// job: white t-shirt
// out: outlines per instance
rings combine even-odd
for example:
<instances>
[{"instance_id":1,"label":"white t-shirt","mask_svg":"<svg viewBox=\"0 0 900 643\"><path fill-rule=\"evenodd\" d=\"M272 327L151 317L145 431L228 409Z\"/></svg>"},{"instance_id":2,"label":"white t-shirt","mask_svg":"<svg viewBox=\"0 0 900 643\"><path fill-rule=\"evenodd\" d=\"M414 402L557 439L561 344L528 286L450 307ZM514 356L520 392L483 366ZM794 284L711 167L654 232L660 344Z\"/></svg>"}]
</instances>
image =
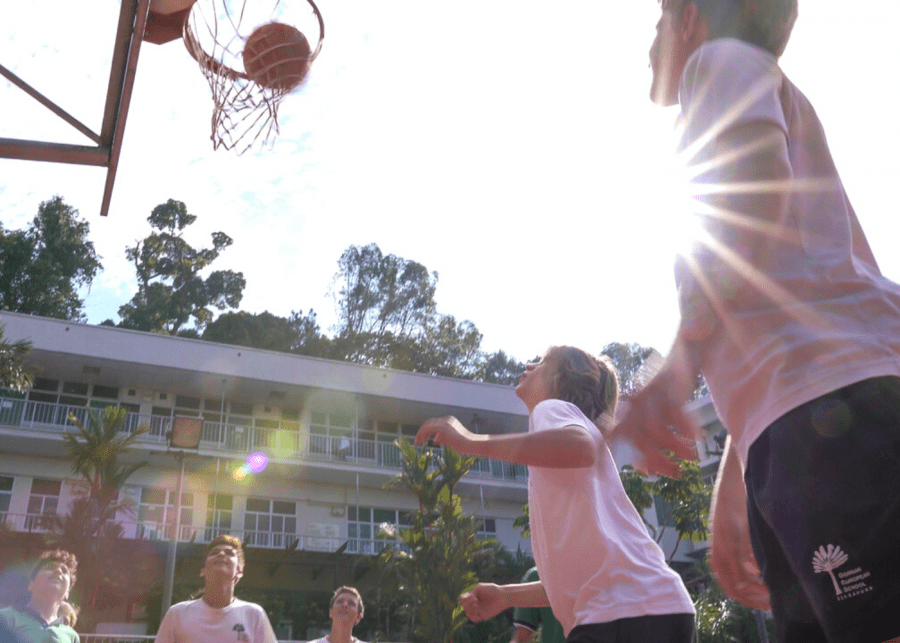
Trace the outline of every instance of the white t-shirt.
<instances>
[{"instance_id":1,"label":"white t-shirt","mask_svg":"<svg viewBox=\"0 0 900 643\"><path fill-rule=\"evenodd\" d=\"M166 612L155 639L155 643L277 643L273 629L265 612L259 605L236 599L228 606L220 609L211 607L202 598L183 602L174 605Z\"/></svg>"},{"instance_id":2,"label":"white t-shirt","mask_svg":"<svg viewBox=\"0 0 900 643\"><path fill-rule=\"evenodd\" d=\"M307 642L309 643L331 643L326 636L312 641ZM350 640L354 643L366 643L354 637Z\"/></svg>"},{"instance_id":3,"label":"white t-shirt","mask_svg":"<svg viewBox=\"0 0 900 643\"><path fill-rule=\"evenodd\" d=\"M625 493L614 461L600 431L574 404L551 398L534 407L529 419L529 432L577 426L588 433L596 445L597 461L593 467L562 469L530 466L528 493L532 547L537 567L554 614L560 622L566 635L577 625L603 623L625 618L647 615L694 613L692 602L680 578L666 563L663 553L649 535L646 527Z\"/></svg>"},{"instance_id":4,"label":"white t-shirt","mask_svg":"<svg viewBox=\"0 0 900 643\"><path fill-rule=\"evenodd\" d=\"M700 165L709 159L715 134L734 126L761 121L772 123L785 134L780 148L793 173L787 214L770 213L767 234L709 217L706 226L711 237L734 252L730 259L707 244L696 246L690 257L699 268L700 278L688 267L691 262L679 261L676 270L682 314L706 307L715 323L710 337L703 343L702 368L718 414L731 435L743 464L753 441L776 419L806 402L850 384L876 376L900 375L900 287L882 276L837 173L821 123L806 97L784 76L774 56L764 50L738 40L723 38L704 43L688 61L680 84L682 139L679 147L689 164ZM732 178L713 172L699 181L727 184ZM735 269L735 260L753 262L754 271Z\"/></svg>"}]
</instances>

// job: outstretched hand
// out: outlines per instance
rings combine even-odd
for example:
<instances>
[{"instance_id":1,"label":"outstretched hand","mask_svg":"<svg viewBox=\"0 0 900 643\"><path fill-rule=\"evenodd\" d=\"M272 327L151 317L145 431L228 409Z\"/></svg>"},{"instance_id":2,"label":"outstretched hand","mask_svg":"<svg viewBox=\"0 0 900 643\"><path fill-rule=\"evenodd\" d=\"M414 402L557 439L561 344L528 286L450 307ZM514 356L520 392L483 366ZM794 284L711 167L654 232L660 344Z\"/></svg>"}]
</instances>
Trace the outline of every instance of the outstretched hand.
<instances>
[{"instance_id":1,"label":"outstretched hand","mask_svg":"<svg viewBox=\"0 0 900 643\"><path fill-rule=\"evenodd\" d=\"M447 446L460 453L471 453L470 445L476 440L476 434L472 433L461 424L458 419L452 416L441 418L433 418L426 421L419 429L415 437L414 444L421 445L432 439L435 445L442 446Z\"/></svg>"},{"instance_id":2,"label":"outstretched hand","mask_svg":"<svg viewBox=\"0 0 900 643\"><path fill-rule=\"evenodd\" d=\"M498 585L491 583L479 583L471 590L460 595L460 603L469 619L474 622L485 620L497 615L508 607L502 597L502 591Z\"/></svg>"},{"instance_id":3,"label":"outstretched hand","mask_svg":"<svg viewBox=\"0 0 900 643\"><path fill-rule=\"evenodd\" d=\"M672 392L679 389L664 370L649 382L629 400L620 403L620 419L614 427L611 435L627 438L643 456L644 461L637 469L647 473L656 473L675 478L679 476L678 459L697 459L695 441L700 439L700 428L683 407L684 401Z\"/></svg>"}]
</instances>

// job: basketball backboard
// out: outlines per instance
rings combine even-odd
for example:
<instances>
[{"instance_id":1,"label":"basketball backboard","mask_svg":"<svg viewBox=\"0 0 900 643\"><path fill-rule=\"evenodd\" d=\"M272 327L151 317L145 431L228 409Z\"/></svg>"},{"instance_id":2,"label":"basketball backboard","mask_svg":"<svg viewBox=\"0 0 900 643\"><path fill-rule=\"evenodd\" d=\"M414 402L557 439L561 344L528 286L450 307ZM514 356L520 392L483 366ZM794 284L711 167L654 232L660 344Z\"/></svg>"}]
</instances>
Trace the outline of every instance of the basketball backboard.
<instances>
[{"instance_id":1,"label":"basketball backboard","mask_svg":"<svg viewBox=\"0 0 900 643\"><path fill-rule=\"evenodd\" d=\"M100 214L107 216L114 186L139 57L144 39L160 44L180 37L180 24L194 0L121 0L116 14L114 2L98 3L87 8L80 3L65 3L34 0L4 9L5 45L0 50L0 73L7 81L0 98L3 109L2 133L12 132L13 137L0 137L0 158L102 167L107 169Z\"/></svg>"}]
</instances>

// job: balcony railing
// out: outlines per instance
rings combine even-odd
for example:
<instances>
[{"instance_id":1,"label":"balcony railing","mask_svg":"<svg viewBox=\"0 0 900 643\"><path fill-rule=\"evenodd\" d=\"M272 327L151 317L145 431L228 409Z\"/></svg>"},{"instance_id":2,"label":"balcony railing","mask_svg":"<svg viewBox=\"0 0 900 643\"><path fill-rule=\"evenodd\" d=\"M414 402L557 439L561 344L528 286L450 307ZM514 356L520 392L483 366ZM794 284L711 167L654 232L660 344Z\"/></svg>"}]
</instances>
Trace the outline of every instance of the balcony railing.
<instances>
[{"instance_id":1,"label":"balcony railing","mask_svg":"<svg viewBox=\"0 0 900 643\"><path fill-rule=\"evenodd\" d=\"M357 439L352 437L310 433L300 427L297 422L279 422L276 428L253 426L254 418L241 418L237 421L223 422L204 421L200 445L201 449L244 455L260 451L277 458L339 462L392 469L399 468L401 459L399 450L390 442ZM72 428L68 419L71 414L83 422L88 416L84 407L0 397L0 426L27 428L32 430L58 434ZM126 416L123 430L133 433L143 426L148 429L138 440L147 443L166 444L172 418L128 412ZM521 482L527 481L527 467L493 460L481 460L468 475L476 477Z\"/></svg>"},{"instance_id":2,"label":"balcony railing","mask_svg":"<svg viewBox=\"0 0 900 643\"><path fill-rule=\"evenodd\" d=\"M246 546L270 549L294 549L308 551L333 552L345 545L344 550L348 553L377 554L383 550L387 541L376 539L364 539L253 530L246 530L181 524L179 531L179 542L208 543L218 535L227 534L239 537ZM173 524L148 521L140 521L121 519L116 521L122 528L121 537L130 540L168 541L175 529ZM51 513L37 515L0 512L0 523L8 530L18 532L47 532L52 530L56 515Z\"/></svg>"}]
</instances>

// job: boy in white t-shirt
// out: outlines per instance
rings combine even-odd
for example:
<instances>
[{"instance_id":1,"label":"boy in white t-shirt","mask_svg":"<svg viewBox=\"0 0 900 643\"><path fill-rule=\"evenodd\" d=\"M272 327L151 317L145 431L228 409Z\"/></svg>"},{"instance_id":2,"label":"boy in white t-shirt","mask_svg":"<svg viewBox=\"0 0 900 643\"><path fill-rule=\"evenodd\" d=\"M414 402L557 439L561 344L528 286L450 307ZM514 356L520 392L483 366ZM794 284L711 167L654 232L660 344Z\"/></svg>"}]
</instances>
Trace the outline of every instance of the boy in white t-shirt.
<instances>
[{"instance_id":1,"label":"boy in white t-shirt","mask_svg":"<svg viewBox=\"0 0 900 643\"><path fill-rule=\"evenodd\" d=\"M155 643L276 643L276 638L268 617L260 605L237 599L234 594L235 587L244 574L244 554L240 538L228 535L220 535L209 543L204 565L199 574L204 580L204 590L202 598L176 603L165 614L155 639Z\"/></svg>"},{"instance_id":2,"label":"boy in white t-shirt","mask_svg":"<svg viewBox=\"0 0 900 643\"><path fill-rule=\"evenodd\" d=\"M730 434L717 481L711 520L711 568L727 594L754 608L772 607L779 642L877 643L900 636L900 506L895 485L900 476L900 287L882 275L844 189L815 109L777 65L797 17L797 0L664 0L651 55L653 101L681 107L679 152L695 177L698 219L703 228L692 250L679 258L676 269L682 320L674 347L658 375L631 400L630 408L614 431L631 439L647 458L646 469L666 473L674 466L660 449L690 455L669 428L687 436L697 431L681 407L702 371L718 414Z\"/></svg>"},{"instance_id":3,"label":"boy in white t-shirt","mask_svg":"<svg viewBox=\"0 0 900 643\"><path fill-rule=\"evenodd\" d=\"M532 546L541 581L501 586L481 583L461 597L462 604L471 620L487 619L510 607L551 607L566 634L568 643L690 643L694 630L694 608L681 579L668 565L624 491L614 462L598 424L605 426L614 413L619 389L615 368L607 357L595 358L575 347L552 347L540 362L528 365L515 391L529 410L529 433L494 435L472 434L454 417L429 420L419 429L415 440L418 445L430 440L460 452L529 466L529 509Z\"/></svg>"},{"instance_id":4,"label":"boy in white t-shirt","mask_svg":"<svg viewBox=\"0 0 900 643\"><path fill-rule=\"evenodd\" d=\"M352 635L353 628L362 620L364 613L364 602L359 592L356 588L348 586L340 586L334 593L331 600L329 615L332 621L332 627L330 632L327 636L308 642L311 643L364 643Z\"/></svg>"}]
</instances>

